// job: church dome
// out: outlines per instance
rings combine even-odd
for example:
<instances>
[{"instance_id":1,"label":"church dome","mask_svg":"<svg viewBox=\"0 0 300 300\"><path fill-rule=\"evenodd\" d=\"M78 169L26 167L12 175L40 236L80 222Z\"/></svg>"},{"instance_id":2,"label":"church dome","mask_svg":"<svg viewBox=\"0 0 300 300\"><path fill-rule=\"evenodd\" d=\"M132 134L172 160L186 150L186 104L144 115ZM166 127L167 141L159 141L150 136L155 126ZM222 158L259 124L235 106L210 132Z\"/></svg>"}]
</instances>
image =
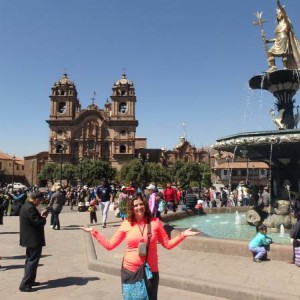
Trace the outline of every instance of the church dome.
<instances>
[{"instance_id":1,"label":"church dome","mask_svg":"<svg viewBox=\"0 0 300 300\"><path fill-rule=\"evenodd\" d=\"M114 82L114 86L122 86L126 85L133 86L133 82L127 79L126 75L124 72L122 75L122 78Z\"/></svg>"},{"instance_id":2,"label":"church dome","mask_svg":"<svg viewBox=\"0 0 300 300\"><path fill-rule=\"evenodd\" d=\"M74 82L69 79L66 72L65 74L64 72L63 76L53 85L74 85Z\"/></svg>"}]
</instances>

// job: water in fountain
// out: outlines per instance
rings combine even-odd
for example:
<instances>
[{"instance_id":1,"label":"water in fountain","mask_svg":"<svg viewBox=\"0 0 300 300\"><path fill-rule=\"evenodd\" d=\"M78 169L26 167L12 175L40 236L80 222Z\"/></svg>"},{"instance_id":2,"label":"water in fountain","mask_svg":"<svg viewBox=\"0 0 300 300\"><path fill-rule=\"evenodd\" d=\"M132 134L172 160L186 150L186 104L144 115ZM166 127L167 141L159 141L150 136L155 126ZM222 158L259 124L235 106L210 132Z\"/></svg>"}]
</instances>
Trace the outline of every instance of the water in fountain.
<instances>
[{"instance_id":1,"label":"water in fountain","mask_svg":"<svg viewBox=\"0 0 300 300\"><path fill-rule=\"evenodd\" d=\"M210 214L198 216L194 216L178 220L171 221L168 223L178 229L193 228L200 231L204 234L218 239L227 239L245 241L250 241L256 234L256 226L249 226L246 220L245 213L239 213L240 219L240 223L238 224L235 223L236 213L228 213L226 214ZM282 244L286 244L290 245L290 239L288 233L281 237L278 232L274 234L271 230L267 232L272 239L275 243Z\"/></svg>"},{"instance_id":2,"label":"water in fountain","mask_svg":"<svg viewBox=\"0 0 300 300\"><path fill-rule=\"evenodd\" d=\"M284 226L282 223L280 226L280 230L279 237L284 237L285 235L285 231Z\"/></svg>"},{"instance_id":3,"label":"water in fountain","mask_svg":"<svg viewBox=\"0 0 300 300\"><path fill-rule=\"evenodd\" d=\"M262 125L264 116L263 109L263 108L265 101L265 94L263 90L263 88L265 80L267 81L269 77L269 73L264 73L262 77L261 85L261 89L260 93L259 102L258 126L258 130L261 130Z\"/></svg>"},{"instance_id":4,"label":"water in fountain","mask_svg":"<svg viewBox=\"0 0 300 300\"><path fill-rule=\"evenodd\" d=\"M235 222L236 226L237 225L241 223L241 218L238 211L236 211Z\"/></svg>"}]
</instances>

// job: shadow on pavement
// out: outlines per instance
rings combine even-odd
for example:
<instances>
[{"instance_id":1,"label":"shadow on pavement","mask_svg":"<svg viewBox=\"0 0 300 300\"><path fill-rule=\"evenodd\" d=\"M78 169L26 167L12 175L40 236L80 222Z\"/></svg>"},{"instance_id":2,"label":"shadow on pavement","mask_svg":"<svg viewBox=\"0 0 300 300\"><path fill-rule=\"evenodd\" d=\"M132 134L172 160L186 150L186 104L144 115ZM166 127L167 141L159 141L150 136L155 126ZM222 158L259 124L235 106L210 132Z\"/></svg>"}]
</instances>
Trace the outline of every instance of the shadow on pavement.
<instances>
[{"instance_id":1,"label":"shadow on pavement","mask_svg":"<svg viewBox=\"0 0 300 300\"><path fill-rule=\"evenodd\" d=\"M17 269L24 269L24 264L20 265L8 265L4 266L7 271Z\"/></svg>"},{"instance_id":2,"label":"shadow on pavement","mask_svg":"<svg viewBox=\"0 0 300 300\"><path fill-rule=\"evenodd\" d=\"M24 259L27 257L24 255L18 255L16 256L2 256L2 260L17 259Z\"/></svg>"},{"instance_id":3,"label":"shadow on pavement","mask_svg":"<svg viewBox=\"0 0 300 300\"><path fill-rule=\"evenodd\" d=\"M18 234L21 232L0 232L0 234Z\"/></svg>"},{"instance_id":4,"label":"shadow on pavement","mask_svg":"<svg viewBox=\"0 0 300 300\"><path fill-rule=\"evenodd\" d=\"M77 230L81 228L79 227L83 225L66 225L68 226L64 226L60 229L65 230Z\"/></svg>"},{"instance_id":5,"label":"shadow on pavement","mask_svg":"<svg viewBox=\"0 0 300 300\"><path fill-rule=\"evenodd\" d=\"M38 290L55 288L71 286L75 285L80 286L86 285L89 281L101 280L97 277L66 277L64 278L60 278L52 280L47 281L49 282L41 283L44 285L38 287Z\"/></svg>"}]
</instances>

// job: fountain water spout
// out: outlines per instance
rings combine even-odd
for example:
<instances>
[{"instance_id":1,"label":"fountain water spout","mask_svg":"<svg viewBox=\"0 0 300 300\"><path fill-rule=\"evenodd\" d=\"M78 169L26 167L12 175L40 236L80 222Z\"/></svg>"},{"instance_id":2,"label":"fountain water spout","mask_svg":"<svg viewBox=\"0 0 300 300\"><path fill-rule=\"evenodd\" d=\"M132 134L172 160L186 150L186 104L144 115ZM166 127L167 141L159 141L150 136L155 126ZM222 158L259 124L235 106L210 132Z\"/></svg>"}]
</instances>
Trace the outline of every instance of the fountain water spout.
<instances>
[{"instance_id":1,"label":"fountain water spout","mask_svg":"<svg viewBox=\"0 0 300 300\"><path fill-rule=\"evenodd\" d=\"M241 223L241 219L238 211L236 211L235 222L236 225L239 225Z\"/></svg>"},{"instance_id":2,"label":"fountain water spout","mask_svg":"<svg viewBox=\"0 0 300 300\"><path fill-rule=\"evenodd\" d=\"M279 237L284 237L285 231L284 226L282 223L280 226L280 230Z\"/></svg>"}]
</instances>

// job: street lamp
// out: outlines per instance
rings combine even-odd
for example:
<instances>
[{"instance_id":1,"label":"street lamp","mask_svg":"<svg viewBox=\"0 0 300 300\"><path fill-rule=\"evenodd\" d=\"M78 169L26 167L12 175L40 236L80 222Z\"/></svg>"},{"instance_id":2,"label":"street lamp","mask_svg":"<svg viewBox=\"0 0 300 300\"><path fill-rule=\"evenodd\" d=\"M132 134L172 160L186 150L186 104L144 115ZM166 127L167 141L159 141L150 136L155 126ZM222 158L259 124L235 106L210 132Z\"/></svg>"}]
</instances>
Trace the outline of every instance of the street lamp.
<instances>
[{"instance_id":1,"label":"street lamp","mask_svg":"<svg viewBox=\"0 0 300 300\"><path fill-rule=\"evenodd\" d=\"M246 185L248 185L249 169L249 158L247 157L248 151L247 149L243 149L239 151L241 152L243 157L246 158L247 158L246 176L246 180L244 181L246 181Z\"/></svg>"},{"instance_id":2,"label":"street lamp","mask_svg":"<svg viewBox=\"0 0 300 300\"><path fill-rule=\"evenodd\" d=\"M55 138L53 142L53 143L56 147L56 151L60 153L60 186L62 186L62 155L67 148L68 143L66 139L64 138L62 143L58 142Z\"/></svg>"},{"instance_id":3,"label":"street lamp","mask_svg":"<svg viewBox=\"0 0 300 300\"><path fill-rule=\"evenodd\" d=\"M32 174L31 179L31 186L33 186L34 178L33 179L34 175L34 160L32 160L32 172L31 176Z\"/></svg>"},{"instance_id":4,"label":"street lamp","mask_svg":"<svg viewBox=\"0 0 300 300\"><path fill-rule=\"evenodd\" d=\"M80 161L80 187L84 186L83 185L83 161L86 156L82 156L79 161Z\"/></svg>"},{"instance_id":5,"label":"street lamp","mask_svg":"<svg viewBox=\"0 0 300 300\"><path fill-rule=\"evenodd\" d=\"M232 168L230 166L230 157L228 156L226 156L225 159L227 163L228 171L227 170L228 174L227 172L228 176L227 174L228 178L228 189L230 193L231 191L231 177L232 173L231 175Z\"/></svg>"},{"instance_id":6,"label":"street lamp","mask_svg":"<svg viewBox=\"0 0 300 300\"><path fill-rule=\"evenodd\" d=\"M14 181L14 168L16 156L14 155L12 158L12 189L13 191Z\"/></svg>"}]
</instances>

